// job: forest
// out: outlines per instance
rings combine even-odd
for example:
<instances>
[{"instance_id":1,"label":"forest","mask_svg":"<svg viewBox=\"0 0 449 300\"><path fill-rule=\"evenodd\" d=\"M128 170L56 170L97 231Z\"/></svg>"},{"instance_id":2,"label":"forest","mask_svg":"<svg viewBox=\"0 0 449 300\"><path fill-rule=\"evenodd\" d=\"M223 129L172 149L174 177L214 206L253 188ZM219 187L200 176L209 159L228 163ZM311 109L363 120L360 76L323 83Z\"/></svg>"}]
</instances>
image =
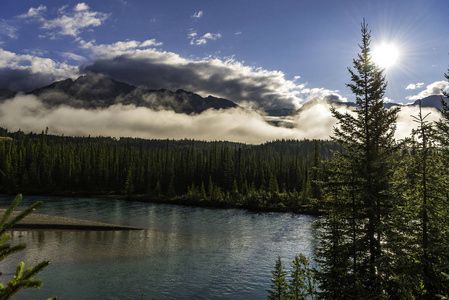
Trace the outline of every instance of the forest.
<instances>
[{"instance_id":1,"label":"forest","mask_svg":"<svg viewBox=\"0 0 449 300\"><path fill-rule=\"evenodd\" d=\"M24 193L28 194L79 195L116 195L145 201L162 202L221 207L241 207L258 210L284 210L308 212L317 212L322 195L320 182L325 173L325 164L321 162L328 160L337 147L335 143L330 141L290 140L271 141L261 145L250 145L220 141L212 142L189 140L146 140L133 138L83 137L69 137L49 135L46 129L40 134L17 132L9 132L5 129L0 129L0 136L4 137L0 145L0 192L11 194Z\"/></svg>"}]
</instances>

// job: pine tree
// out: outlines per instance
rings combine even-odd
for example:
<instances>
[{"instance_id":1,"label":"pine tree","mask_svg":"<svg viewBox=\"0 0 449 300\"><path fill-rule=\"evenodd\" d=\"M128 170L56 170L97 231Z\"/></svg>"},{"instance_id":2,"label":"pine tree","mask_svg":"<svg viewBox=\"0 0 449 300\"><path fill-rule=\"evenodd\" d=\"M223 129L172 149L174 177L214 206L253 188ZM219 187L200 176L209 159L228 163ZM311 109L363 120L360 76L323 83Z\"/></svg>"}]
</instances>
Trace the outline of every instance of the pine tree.
<instances>
[{"instance_id":1,"label":"pine tree","mask_svg":"<svg viewBox=\"0 0 449 300\"><path fill-rule=\"evenodd\" d=\"M441 146L442 153L444 154L444 158L446 158L446 163L449 163L449 92L445 91L442 91L443 95L441 98L442 110L440 110L442 117L439 121L436 122L437 134L437 138ZM444 74L445 78L449 81L449 72Z\"/></svg>"},{"instance_id":2,"label":"pine tree","mask_svg":"<svg viewBox=\"0 0 449 300\"><path fill-rule=\"evenodd\" d=\"M275 269L271 272L273 276L271 280L271 284L270 289L267 290L268 294L267 299L272 300L278 300L289 299L288 286L286 279L286 273L287 272L283 271L282 264L280 256L278 256L275 265Z\"/></svg>"},{"instance_id":3,"label":"pine tree","mask_svg":"<svg viewBox=\"0 0 449 300\"><path fill-rule=\"evenodd\" d=\"M270 174L269 182L268 187L268 192L273 193L279 193L279 189L278 184L276 177L272 174Z\"/></svg>"},{"instance_id":4,"label":"pine tree","mask_svg":"<svg viewBox=\"0 0 449 300\"><path fill-rule=\"evenodd\" d=\"M421 102L419 102L419 111L418 116L413 116L414 121L418 123L418 128L413 131L413 138L411 142L413 147L412 157L413 169L410 175L414 180L410 184L410 193L414 199L416 210L411 223L417 228L416 233L417 247L420 251L417 256L419 263L419 273L421 276L423 285L422 290L423 294L422 299L434 299L437 294L445 294L449 293L448 282L441 272L447 272L449 268L446 263L449 259L449 250L445 242L449 239L449 224L444 220L444 216L448 216L449 212L447 194L447 184L444 173L447 165L441 162L441 153L445 153L436 147L435 140L435 131L432 124L425 119L430 113L424 116L421 109Z\"/></svg>"},{"instance_id":5,"label":"pine tree","mask_svg":"<svg viewBox=\"0 0 449 300\"><path fill-rule=\"evenodd\" d=\"M379 299L384 297L387 266L382 263L386 254L382 247L382 243L386 238L387 229L384 225L392 210L390 202L392 194L391 180L392 176L392 155L395 149L394 133L398 109L393 108L389 110L384 107L383 97L387 84L382 70L371 62L370 45L371 34L365 21L361 24L362 42L359 46L361 51L353 62L354 69L348 68L352 83L347 84L355 96L358 108L352 113L342 113L333 108L331 110L333 115L338 121L339 127L335 128L333 140L341 146L343 150L336 153L336 161L330 167L331 174L328 187L328 213L323 223L321 239L318 254L322 266L321 279L322 294L324 298L345 299ZM344 263L340 267L337 261ZM339 277L342 283L336 283Z\"/></svg>"},{"instance_id":6,"label":"pine tree","mask_svg":"<svg viewBox=\"0 0 449 300\"><path fill-rule=\"evenodd\" d=\"M323 178L322 179L321 160L321 156L319 150L319 145L317 140L314 140L313 164L312 167L310 179L311 191L311 197L317 200L321 201L322 199L322 188L321 186Z\"/></svg>"},{"instance_id":7,"label":"pine tree","mask_svg":"<svg viewBox=\"0 0 449 300\"><path fill-rule=\"evenodd\" d=\"M11 236L5 232L9 230L17 223L43 204L41 201L35 203L14 217L11 217L14 210L20 202L23 196L19 194L13 201L10 206L5 212L0 221L0 262L11 254L15 253L22 250L26 247L24 244L20 244L12 246L7 242ZM46 268L49 264L49 261L44 261L33 267L29 267L24 271L25 264L22 262L19 263L14 276L11 280L7 282L6 287L0 282L0 300L6 300L18 292L22 288L40 288L43 284L41 280L34 279L35 275Z\"/></svg>"},{"instance_id":8,"label":"pine tree","mask_svg":"<svg viewBox=\"0 0 449 300\"><path fill-rule=\"evenodd\" d=\"M301 253L294 258L292 265L291 277L289 281L289 285L290 299L300 300L311 299L315 299L316 293L316 284L314 275L313 271L310 267L310 262L308 258Z\"/></svg>"}]
</instances>

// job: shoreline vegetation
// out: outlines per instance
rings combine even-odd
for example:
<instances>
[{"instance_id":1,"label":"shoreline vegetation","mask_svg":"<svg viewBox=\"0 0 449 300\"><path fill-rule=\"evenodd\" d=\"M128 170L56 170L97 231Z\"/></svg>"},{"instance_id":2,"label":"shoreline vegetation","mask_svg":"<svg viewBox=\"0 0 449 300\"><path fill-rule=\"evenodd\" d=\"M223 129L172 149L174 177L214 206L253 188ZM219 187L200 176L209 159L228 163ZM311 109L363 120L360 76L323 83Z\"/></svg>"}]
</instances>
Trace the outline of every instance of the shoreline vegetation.
<instances>
[{"instance_id":1,"label":"shoreline vegetation","mask_svg":"<svg viewBox=\"0 0 449 300\"><path fill-rule=\"evenodd\" d=\"M278 140L259 145L251 145L221 141L210 142L193 140L149 140L133 138L87 137L68 137L48 134L48 129L40 134L8 131L0 128L0 150L0 193L12 195L19 193L31 195L116 198L121 200L173 204L214 208L239 208L254 211L292 212L315 215L319 214L323 198L322 183L326 178L326 164L337 148L334 142L322 140Z\"/></svg>"}]
</instances>

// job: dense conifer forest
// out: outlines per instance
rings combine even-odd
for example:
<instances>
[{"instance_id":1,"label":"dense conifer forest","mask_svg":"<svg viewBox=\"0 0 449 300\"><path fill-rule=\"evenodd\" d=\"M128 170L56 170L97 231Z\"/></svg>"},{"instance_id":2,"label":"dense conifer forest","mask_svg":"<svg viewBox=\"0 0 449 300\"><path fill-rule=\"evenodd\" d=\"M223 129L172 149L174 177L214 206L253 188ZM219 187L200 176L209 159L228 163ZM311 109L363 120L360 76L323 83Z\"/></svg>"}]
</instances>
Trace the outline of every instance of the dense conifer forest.
<instances>
[{"instance_id":1,"label":"dense conifer forest","mask_svg":"<svg viewBox=\"0 0 449 300\"><path fill-rule=\"evenodd\" d=\"M328 141L292 140L280 140L258 145L250 145L220 141L212 142L189 140L148 140L131 138L87 137L69 137L50 135L45 131L39 134L19 132L9 132L5 129L0 129L0 136L4 137L0 143L0 192L11 194L20 192L28 194L93 195L121 195L143 200L168 202L209 206L240 207L259 209L302 211L316 211L322 196L319 181L326 171L324 162L331 157L336 144Z\"/></svg>"}]
</instances>

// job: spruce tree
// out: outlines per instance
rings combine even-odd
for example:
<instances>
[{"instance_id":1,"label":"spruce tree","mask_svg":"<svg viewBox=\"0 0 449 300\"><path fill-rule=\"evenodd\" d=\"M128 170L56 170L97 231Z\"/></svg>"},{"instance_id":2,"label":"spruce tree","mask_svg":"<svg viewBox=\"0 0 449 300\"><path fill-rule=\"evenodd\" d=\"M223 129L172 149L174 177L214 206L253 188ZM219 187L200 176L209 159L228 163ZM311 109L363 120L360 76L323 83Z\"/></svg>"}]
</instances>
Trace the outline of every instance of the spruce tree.
<instances>
[{"instance_id":1,"label":"spruce tree","mask_svg":"<svg viewBox=\"0 0 449 300\"><path fill-rule=\"evenodd\" d=\"M440 111L443 117L438 121L436 122L437 134L437 138L440 144L442 152L443 153L447 164L449 161L449 92L445 91L442 91L443 94L441 98L442 109ZM444 74L445 78L449 81L449 72Z\"/></svg>"},{"instance_id":2,"label":"spruce tree","mask_svg":"<svg viewBox=\"0 0 449 300\"><path fill-rule=\"evenodd\" d=\"M292 265L291 277L289 281L289 285L290 299L300 300L311 299L315 299L316 293L316 286L315 277L312 269L310 266L310 260L305 256L301 253L294 258Z\"/></svg>"},{"instance_id":3,"label":"spruce tree","mask_svg":"<svg viewBox=\"0 0 449 300\"><path fill-rule=\"evenodd\" d=\"M432 123L428 122L426 118L430 113L424 116L421 109L421 102L419 102L419 116L413 116L419 127L413 132L414 140L412 155L415 173L408 175L415 179L410 186L417 203L417 214L414 218L415 224L419 226L417 242L419 251L419 269L423 284L423 299L434 299L437 294L449 294L448 282L443 273L448 272L449 248L446 243L449 238L449 226L445 219L449 214L447 191L447 151L445 143L441 137L444 136L444 119L437 122L438 135L437 136ZM435 140L439 135L441 143L439 148ZM442 118L445 118L444 109Z\"/></svg>"},{"instance_id":4,"label":"spruce tree","mask_svg":"<svg viewBox=\"0 0 449 300\"><path fill-rule=\"evenodd\" d=\"M345 299L380 299L385 297L385 281L388 276L387 266L383 263L386 253L382 246L388 230L384 225L390 216L392 209L391 204L392 188L391 183L393 162L392 158L395 148L394 134L398 108L385 109L383 98L387 84L382 70L371 61L370 40L372 36L364 20L361 26L362 42L359 46L361 51L353 61L353 69L348 68L352 83L347 84L356 98L357 109L353 112L342 113L333 108L331 110L339 125L334 131L333 140L341 146L342 150L335 153L336 161L330 165L330 181L328 187L328 213L323 222L320 245L318 249L319 262L322 266L321 279L322 298ZM337 283L340 278L341 284Z\"/></svg>"},{"instance_id":5,"label":"spruce tree","mask_svg":"<svg viewBox=\"0 0 449 300\"><path fill-rule=\"evenodd\" d=\"M311 173L311 197L317 200L321 201L322 199L322 189L321 185L322 183L322 179L321 158L319 150L319 145L317 140L314 140L314 146L313 157L312 164L313 162Z\"/></svg>"},{"instance_id":6,"label":"spruce tree","mask_svg":"<svg viewBox=\"0 0 449 300\"><path fill-rule=\"evenodd\" d=\"M280 256L278 256L275 265L275 269L271 272L273 276L271 280L271 284L270 289L267 290L268 294L267 299L270 300L278 300L289 299L288 286L286 279L286 273L287 272L283 271L282 264Z\"/></svg>"},{"instance_id":7,"label":"spruce tree","mask_svg":"<svg viewBox=\"0 0 449 300\"><path fill-rule=\"evenodd\" d=\"M7 243L11 236L6 232L12 228L17 223L43 204L41 201L35 203L23 211L12 217L13 212L20 202L23 196L19 194L13 201L10 206L5 212L0 221L0 261L4 260L7 257L12 254L22 250L26 247L24 244L18 244L13 246ZM41 280L34 279L35 275L46 268L50 263L47 261L43 261L34 267L30 267L24 270L25 263L21 262L18 265L14 277L4 285L0 282L0 300L5 300L9 299L23 288L40 288L43 284Z\"/></svg>"}]
</instances>

